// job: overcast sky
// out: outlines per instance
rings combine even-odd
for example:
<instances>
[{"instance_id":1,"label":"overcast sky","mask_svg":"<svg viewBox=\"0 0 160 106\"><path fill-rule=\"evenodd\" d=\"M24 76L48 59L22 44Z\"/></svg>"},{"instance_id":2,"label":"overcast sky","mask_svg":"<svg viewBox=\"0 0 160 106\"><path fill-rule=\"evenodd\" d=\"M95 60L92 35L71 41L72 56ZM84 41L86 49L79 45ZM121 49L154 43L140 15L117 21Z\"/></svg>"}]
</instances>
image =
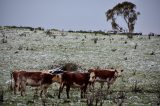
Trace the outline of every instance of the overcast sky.
<instances>
[{"instance_id":1,"label":"overcast sky","mask_svg":"<svg viewBox=\"0 0 160 106\"><path fill-rule=\"evenodd\" d=\"M124 0L0 0L0 26L11 25L21 26L42 27L46 29L52 28L68 30L112 30L110 22L106 22L105 12L120 2L126 1ZM136 10L140 12L141 14L138 18L138 20L135 27L135 32L141 32L146 33L153 32L158 33L160 34L160 0L127 0L132 2L137 5L137 6ZM122 25L126 25L122 19L119 23Z\"/></svg>"}]
</instances>

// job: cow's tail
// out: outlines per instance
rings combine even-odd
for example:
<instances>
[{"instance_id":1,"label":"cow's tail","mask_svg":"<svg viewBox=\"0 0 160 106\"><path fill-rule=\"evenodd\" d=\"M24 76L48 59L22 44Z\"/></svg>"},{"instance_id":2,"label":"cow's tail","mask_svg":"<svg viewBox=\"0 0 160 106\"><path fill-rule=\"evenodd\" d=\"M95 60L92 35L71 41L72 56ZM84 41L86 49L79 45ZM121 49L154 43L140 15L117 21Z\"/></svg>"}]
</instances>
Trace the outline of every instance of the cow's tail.
<instances>
[{"instance_id":1,"label":"cow's tail","mask_svg":"<svg viewBox=\"0 0 160 106\"><path fill-rule=\"evenodd\" d=\"M10 72L11 79L10 90L13 91L13 72Z\"/></svg>"}]
</instances>

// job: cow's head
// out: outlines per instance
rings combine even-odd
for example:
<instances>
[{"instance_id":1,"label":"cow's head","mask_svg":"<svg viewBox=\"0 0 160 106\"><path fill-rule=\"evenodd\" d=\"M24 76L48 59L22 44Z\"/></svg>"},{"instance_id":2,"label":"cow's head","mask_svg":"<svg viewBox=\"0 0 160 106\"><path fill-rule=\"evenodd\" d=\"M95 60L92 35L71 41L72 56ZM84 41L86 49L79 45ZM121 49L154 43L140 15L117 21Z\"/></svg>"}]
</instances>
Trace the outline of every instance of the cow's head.
<instances>
[{"instance_id":1,"label":"cow's head","mask_svg":"<svg viewBox=\"0 0 160 106\"><path fill-rule=\"evenodd\" d=\"M56 82L61 83L62 79L62 75L61 77L62 74L55 74L52 79L55 83Z\"/></svg>"},{"instance_id":2,"label":"cow's head","mask_svg":"<svg viewBox=\"0 0 160 106\"><path fill-rule=\"evenodd\" d=\"M122 76L122 72L125 70L115 70L115 76L117 77L121 77Z\"/></svg>"},{"instance_id":3,"label":"cow's head","mask_svg":"<svg viewBox=\"0 0 160 106\"><path fill-rule=\"evenodd\" d=\"M91 72L90 75L90 79L89 80L90 82L94 82L96 78L95 73L96 72Z\"/></svg>"},{"instance_id":4,"label":"cow's head","mask_svg":"<svg viewBox=\"0 0 160 106\"><path fill-rule=\"evenodd\" d=\"M90 73L94 71L96 69L89 69L88 72Z\"/></svg>"}]
</instances>

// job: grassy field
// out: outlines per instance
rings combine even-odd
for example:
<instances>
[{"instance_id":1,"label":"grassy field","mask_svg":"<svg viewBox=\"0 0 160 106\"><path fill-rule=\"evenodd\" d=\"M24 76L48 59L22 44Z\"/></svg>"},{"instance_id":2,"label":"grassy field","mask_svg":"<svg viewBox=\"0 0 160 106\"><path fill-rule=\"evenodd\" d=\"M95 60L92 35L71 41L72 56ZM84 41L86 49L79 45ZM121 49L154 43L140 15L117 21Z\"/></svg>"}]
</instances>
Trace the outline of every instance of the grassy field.
<instances>
[{"instance_id":1,"label":"grassy field","mask_svg":"<svg viewBox=\"0 0 160 106\"><path fill-rule=\"evenodd\" d=\"M4 102L0 104L4 106L45 106L86 106L88 100L88 104L93 102L95 106L96 100L100 103L98 105L106 106L120 105L121 103L125 106L147 106L160 105L160 37L156 36L151 36L150 40L147 36L134 36L132 40L123 35L106 35L82 33L65 33L61 37L61 32L55 31L53 35L48 35L42 30L31 31L28 29L17 29L19 28L11 29L7 28L5 29L1 28L0 33L0 86L4 92L3 96ZM94 91L90 92L89 90L87 93L87 98L83 99L80 99L80 89L71 89L70 95L71 99L66 99L66 93L64 89L61 100L57 98L58 88L59 85L55 83L49 88L48 93L48 97L41 98L33 95L34 91L29 86L27 89L27 96L21 98L20 94L14 95L8 90L8 86L5 82L10 79L10 72L16 69L39 69L37 70L45 69L49 69L54 66L58 64L63 64L65 63L76 63L79 67L79 71L86 71L90 68L109 68L113 67L117 69L123 69L124 71L122 77L117 79L117 80L111 88L109 93L106 92L107 85L103 89L99 89L99 85L100 84L96 83L96 87Z\"/></svg>"}]
</instances>

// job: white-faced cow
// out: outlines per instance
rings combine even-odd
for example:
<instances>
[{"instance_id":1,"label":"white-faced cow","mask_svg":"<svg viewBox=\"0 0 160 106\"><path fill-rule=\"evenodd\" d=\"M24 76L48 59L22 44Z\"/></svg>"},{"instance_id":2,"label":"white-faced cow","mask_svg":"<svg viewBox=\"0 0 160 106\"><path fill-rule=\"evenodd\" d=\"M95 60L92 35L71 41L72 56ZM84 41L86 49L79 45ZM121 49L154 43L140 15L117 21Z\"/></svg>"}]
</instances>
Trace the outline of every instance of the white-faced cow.
<instances>
[{"instance_id":1,"label":"white-faced cow","mask_svg":"<svg viewBox=\"0 0 160 106\"><path fill-rule=\"evenodd\" d=\"M63 90L64 86L66 86L67 99L68 97L69 99L69 92L71 87L76 88L74 87L79 87L81 90L81 98L85 97L85 93L87 88L87 86L89 83L89 73L75 72L63 72L65 73L61 74L61 80L62 78L60 85L58 98L60 98L60 95Z\"/></svg>"},{"instance_id":2,"label":"white-faced cow","mask_svg":"<svg viewBox=\"0 0 160 106\"><path fill-rule=\"evenodd\" d=\"M40 95L42 98L42 94L43 92L45 96L45 93L46 95L47 89L49 86L50 85L54 82L55 79L53 78L57 75L47 73L39 72L41 71L37 72L30 72L19 70L21 71L13 71L12 74L14 81L14 94L15 92L15 95L18 88L21 93L21 96L25 96L24 95L26 88L26 86L36 87L40 87L41 90Z\"/></svg>"},{"instance_id":3,"label":"white-faced cow","mask_svg":"<svg viewBox=\"0 0 160 106\"><path fill-rule=\"evenodd\" d=\"M100 82L101 84L101 89L103 86L105 81L106 83L107 81L108 88L109 90L110 86L111 85L116 81L117 77L120 77L121 76L121 72L123 72L123 70L109 69L89 69L88 72L90 73L90 77L89 81L93 83L96 81L96 82Z\"/></svg>"}]
</instances>

